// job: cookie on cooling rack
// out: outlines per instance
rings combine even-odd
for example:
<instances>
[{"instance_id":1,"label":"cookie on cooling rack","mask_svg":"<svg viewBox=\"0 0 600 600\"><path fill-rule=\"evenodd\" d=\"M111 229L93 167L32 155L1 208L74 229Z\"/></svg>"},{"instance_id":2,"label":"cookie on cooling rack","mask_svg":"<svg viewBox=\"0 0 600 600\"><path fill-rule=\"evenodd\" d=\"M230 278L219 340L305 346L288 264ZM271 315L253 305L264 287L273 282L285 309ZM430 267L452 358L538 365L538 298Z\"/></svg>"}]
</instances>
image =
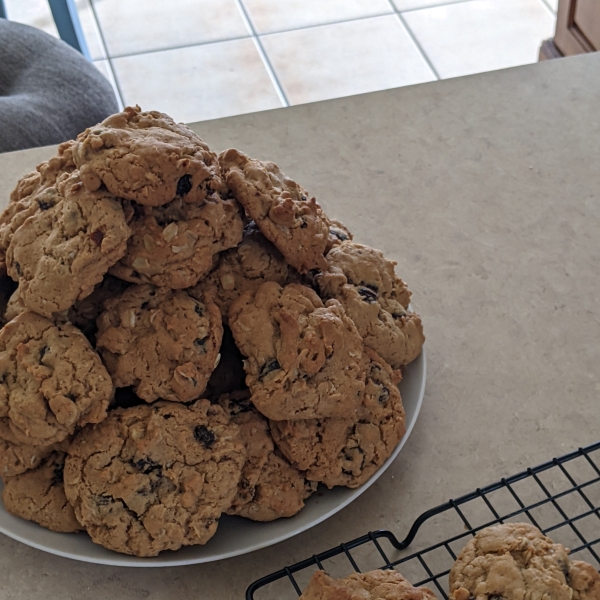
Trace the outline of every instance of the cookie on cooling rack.
<instances>
[{"instance_id":1,"label":"cookie on cooling rack","mask_svg":"<svg viewBox=\"0 0 600 600\"><path fill-rule=\"evenodd\" d=\"M70 448L64 471L65 491L78 519L94 542L118 552L144 557L153 556L164 550L176 550L182 546L206 543L216 533L219 517L229 507L236 493L246 453L237 425L231 424L224 410L204 399L190 406L165 401L111 411L106 419L96 427L83 428L75 438Z\"/></svg>"},{"instance_id":2,"label":"cookie on cooling rack","mask_svg":"<svg viewBox=\"0 0 600 600\"><path fill-rule=\"evenodd\" d=\"M334 298L339 301L355 324L366 345L382 356L395 369L412 362L420 353L424 338L420 316L407 310L411 295L405 284L394 272L395 263L386 259L380 251L351 241L345 241L333 247L327 255L329 268L314 277L322 298Z\"/></svg>"},{"instance_id":3,"label":"cookie on cooling rack","mask_svg":"<svg viewBox=\"0 0 600 600\"><path fill-rule=\"evenodd\" d=\"M321 208L302 187L282 173L275 163L252 159L236 149L229 149L218 156L228 186L264 235L277 247L289 264L301 273L317 268L327 268L324 255L329 235L328 222Z\"/></svg>"},{"instance_id":4,"label":"cookie on cooling rack","mask_svg":"<svg viewBox=\"0 0 600 600\"><path fill-rule=\"evenodd\" d=\"M573 590L573 600L600 600L600 574L597 569L584 561L572 560L570 564L568 579L569 584Z\"/></svg>"},{"instance_id":5,"label":"cookie on cooling rack","mask_svg":"<svg viewBox=\"0 0 600 600\"><path fill-rule=\"evenodd\" d=\"M102 184L114 195L135 201L146 206L159 206L178 198L191 202L201 202L214 191L224 189L216 156L193 131L183 124L175 123L170 116L155 111L143 112L137 107L128 107L79 135L73 149L73 159L80 171L83 183L91 191L98 190Z\"/></svg>"},{"instance_id":6,"label":"cookie on cooling rack","mask_svg":"<svg viewBox=\"0 0 600 600\"><path fill-rule=\"evenodd\" d=\"M312 288L293 283L283 288L273 281L262 285L255 293L246 292L232 304L229 315L229 323L237 345L245 357L246 382L252 392L252 401L262 414L273 420L300 419L354 415L361 402L364 389L365 367L362 354L363 343L354 325L338 302L333 300L324 305Z\"/></svg>"},{"instance_id":7,"label":"cookie on cooling rack","mask_svg":"<svg viewBox=\"0 0 600 600\"><path fill-rule=\"evenodd\" d=\"M365 358L368 362L365 390L362 403L355 417L271 422L272 435L279 449L296 467L305 472L308 479L326 484L329 488L338 485L354 488L367 481L392 453L405 432L405 414L397 385L400 377L398 372L394 372L388 364L372 350L365 348Z\"/></svg>"},{"instance_id":8,"label":"cookie on cooling rack","mask_svg":"<svg viewBox=\"0 0 600 600\"><path fill-rule=\"evenodd\" d=\"M12 443L36 446L46 446L63 440L74 432L76 428L89 423L97 423L105 418L108 405L114 390L111 379L100 359L83 334L69 323L56 324L42 316L26 310L0 329L0 435Z\"/></svg>"},{"instance_id":9,"label":"cookie on cooling rack","mask_svg":"<svg viewBox=\"0 0 600 600\"><path fill-rule=\"evenodd\" d=\"M219 310L207 294L202 302L193 298L181 290L172 290L146 284L129 286L120 296L105 301L104 308L97 321L98 327L96 346L104 361L116 387L133 386L136 395L150 403L160 398L173 401L187 402L198 398L205 390L208 380L218 361L223 329Z\"/></svg>"},{"instance_id":10,"label":"cookie on cooling rack","mask_svg":"<svg viewBox=\"0 0 600 600\"><path fill-rule=\"evenodd\" d=\"M26 520L32 521L52 531L66 533L79 531L83 529L76 518L73 508L66 499L63 480L63 475L66 452L62 451L55 451L50 454L35 468L18 475L3 478L4 487L2 498L5 507L8 512Z\"/></svg>"},{"instance_id":11,"label":"cookie on cooling rack","mask_svg":"<svg viewBox=\"0 0 600 600\"><path fill-rule=\"evenodd\" d=\"M250 393L246 390L223 395L218 402L231 417L231 421L239 426L241 438L246 447L247 455L237 493L227 514L238 515L256 521L270 521L280 518L293 516L304 507L304 502L316 489L316 484L306 480L304 474L290 464L276 449L270 433L268 421L255 409L250 400Z\"/></svg>"},{"instance_id":12,"label":"cookie on cooling rack","mask_svg":"<svg viewBox=\"0 0 600 600\"><path fill-rule=\"evenodd\" d=\"M450 596L451 600L486 600L496 597L508 600L523 600L523 598L550 598L554 600L572 600L573 591L569 584L569 567L568 550L545 536L533 525L525 523L505 523L486 528L477 533L463 548L449 574Z\"/></svg>"},{"instance_id":13,"label":"cookie on cooling rack","mask_svg":"<svg viewBox=\"0 0 600 600\"><path fill-rule=\"evenodd\" d=\"M345 578L335 580L324 572L320 570L313 574L308 586L301 595L300 600L436 600L435 594L429 589L422 587L415 588L399 573L393 570L376 570L364 573L355 573Z\"/></svg>"}]
</instances>

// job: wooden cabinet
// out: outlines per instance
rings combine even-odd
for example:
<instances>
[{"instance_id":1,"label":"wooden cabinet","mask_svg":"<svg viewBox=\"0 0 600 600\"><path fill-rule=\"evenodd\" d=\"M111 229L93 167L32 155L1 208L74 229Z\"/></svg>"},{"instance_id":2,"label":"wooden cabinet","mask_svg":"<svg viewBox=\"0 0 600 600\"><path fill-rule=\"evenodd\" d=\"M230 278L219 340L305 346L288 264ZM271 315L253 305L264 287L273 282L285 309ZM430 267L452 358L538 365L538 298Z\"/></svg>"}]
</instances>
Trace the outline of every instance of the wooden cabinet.
<instances>
[{"instance_id":1,"label":"wooden cabinet","mask_svg":"<svg viewBox=\"0 0 600 600\"><path fill-rule=\"evenodd\" d=\"M543 60L560 56L567 56L600 50L600 0L559 0L556 29L554 39L545 41L540 50L540 60Z\"/></svg>"}]
</instances>

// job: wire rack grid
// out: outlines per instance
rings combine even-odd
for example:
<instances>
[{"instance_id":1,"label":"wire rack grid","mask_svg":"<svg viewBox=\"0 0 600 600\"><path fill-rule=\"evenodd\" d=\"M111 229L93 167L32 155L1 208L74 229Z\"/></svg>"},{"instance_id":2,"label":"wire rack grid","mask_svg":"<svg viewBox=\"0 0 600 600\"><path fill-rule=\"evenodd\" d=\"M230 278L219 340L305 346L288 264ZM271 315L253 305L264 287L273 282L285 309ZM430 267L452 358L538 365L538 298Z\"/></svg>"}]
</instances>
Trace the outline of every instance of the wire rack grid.
<instances>
[{"instance_id":1,"label":"wire rack grid","mask_svg":"<svg viewBox=\"0 0 600 600\"><path fill-rule=\"evenodd\" d=\"M400 541L388 530L374 531L261 578L249 586L246 593L246 600L292 600L298 597L316 569L325 570L335 577L343 577L353 572L363 572L374 569L396 569L416 586L428 585L442 600L447 600L448 574L458 554L470 537L485 527L504 522L530 522L554 540L569 548L571 556L590 563L599 569L600 563L600 441L482 488L424 512L414 523L405 539ZM420 550L410 552L406 549L415 541L418 533L430 543L438 530L454 532L447 539L427 544Z\"/></svg>"}]
</instances>

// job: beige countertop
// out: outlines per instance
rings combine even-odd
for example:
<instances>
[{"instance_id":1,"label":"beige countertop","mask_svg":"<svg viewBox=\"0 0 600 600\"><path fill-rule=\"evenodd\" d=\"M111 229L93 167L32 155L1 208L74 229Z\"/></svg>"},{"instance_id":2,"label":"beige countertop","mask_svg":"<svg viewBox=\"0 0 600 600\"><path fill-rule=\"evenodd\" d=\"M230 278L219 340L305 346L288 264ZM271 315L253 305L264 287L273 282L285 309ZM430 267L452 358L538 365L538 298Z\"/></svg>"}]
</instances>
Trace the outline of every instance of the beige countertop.
<instances>
[{"instance_id":1,"label":"beige countertop","mask_svg":"<svg viewBox=\"0 0 600 600\"><path fill-rule=\"evenodd\" d=\"M273 160L317 197L330 216L342 219L360 241L379 248L398 262L397 271L411 286L415 309L422 314L427 340L429 374L423 409L410 439L391 468L357 501L321 525L276 546L214 564L158 569L128 569L86 564L55 557L0 535L0 599L231 599L242 599L246 586L256 578L373 529L390 528L403 538L413 520L425 509L527 467L600 439L600 110L600 55L588 55L503 71L197 124L192 127L217 151L233 145L258 158ZM19 177L51 154L51 149L0 155L0 197L3 203ZM423 541L435 541L445 532L440 528Z\"/></svg>"}]
</instances>

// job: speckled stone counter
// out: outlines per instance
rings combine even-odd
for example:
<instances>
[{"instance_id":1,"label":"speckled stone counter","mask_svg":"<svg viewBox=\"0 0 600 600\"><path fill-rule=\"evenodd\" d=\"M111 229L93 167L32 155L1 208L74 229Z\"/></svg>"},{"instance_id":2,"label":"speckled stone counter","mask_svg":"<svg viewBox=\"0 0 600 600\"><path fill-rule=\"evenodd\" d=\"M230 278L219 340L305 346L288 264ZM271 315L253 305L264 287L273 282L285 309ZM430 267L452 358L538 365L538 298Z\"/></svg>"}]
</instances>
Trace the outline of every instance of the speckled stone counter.
<instances>
[{"instance_id":1,"label":"speckled stone counter","mask_svg":"<svg viewBox=\"0 0 600 600\"><path fill-rule=\"evenodd\" d=\"M413 290L413 304L423 318L427 340L429 374L423 409L410 439L391 468L357 501L321 525L276 546L214 564L161 569L128 569L84 564L52 556L0 535L0 599L218 599L241 599L248 584L260 576L373 529L390 528L403 538L413 520L426 508L600 438L600 55L588 55L503 71L192 125L215 151L234 145L255 157L273 160L317 197L330 216L342 219L360 241L379 248L398 262L397 270ZM0 155L0 197L4 203L19 176L52 154L50 148ZM443 527L424 535L423 544L442 538Z\"/></svg>"}]
</instances>

